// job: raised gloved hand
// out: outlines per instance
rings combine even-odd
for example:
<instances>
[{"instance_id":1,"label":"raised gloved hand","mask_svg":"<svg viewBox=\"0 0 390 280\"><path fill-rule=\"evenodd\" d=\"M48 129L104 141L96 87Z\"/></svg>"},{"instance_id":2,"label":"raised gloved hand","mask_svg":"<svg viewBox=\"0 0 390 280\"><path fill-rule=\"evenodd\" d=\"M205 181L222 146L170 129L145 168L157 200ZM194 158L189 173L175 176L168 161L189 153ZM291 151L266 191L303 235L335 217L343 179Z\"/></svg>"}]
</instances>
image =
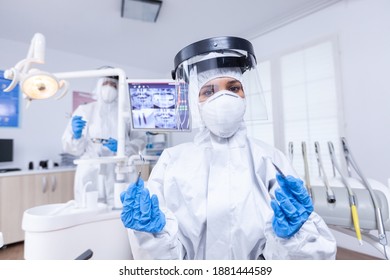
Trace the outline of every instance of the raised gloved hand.
<instances>
[{"instance_id":1,"label":"raised gloved hand","mask_svg":"<svg viewBox=\"0 0 390 280\"><path fill-rule=\"evenodd\" d=\"M310 197L306 189L302 180L289 176L284 177L278 174L277 173L276 178L280 186L281 187L275 190L275 194L276 200L271 200L271 207L273 208L274 214L272 225L273 229L277 236L284 238L289 238L299 231L299 230L313 211L313 205Z\"/></svg>"},{"instance_id":2,"label":"raised gloved hand","mask_svg":"<svg viewBox=\"0 0 390 280\"><path fill-rule=\"evenodd\" d=\"M102 145L106 147L111 151L114 152L117 152L117 140L110 137L107 141L107 142Z\"/></svg>"},{"instance_id":3,"label":"raised gloved hand","mask_svg":"<svg viewBox=\"0 0 390 280\"><path fill-rule=\"evenodd\" d=\"M155 233L161 232L166 223L165 216L160 209L158 199L155 194L150 197L149 190L144 187L144 181L140 178L137 183L132 184L127 190L121 193L121 200L123 205L123 209L121 215L121 219L125 227L144 232Z\"/></svg>"},{"instance_id":4,"label":"raised gloved hand","mask_svg":"<svg viewBox=\"0 0 390 280\"><path fill-rule=\"evenodd\" d=\"M82 134L82 130L83 130L86 124L86 121L81 118L83 117L75 115L72 119L72 124L73 138L76 139L80 139Z\"/></svg>"}]
</instances>

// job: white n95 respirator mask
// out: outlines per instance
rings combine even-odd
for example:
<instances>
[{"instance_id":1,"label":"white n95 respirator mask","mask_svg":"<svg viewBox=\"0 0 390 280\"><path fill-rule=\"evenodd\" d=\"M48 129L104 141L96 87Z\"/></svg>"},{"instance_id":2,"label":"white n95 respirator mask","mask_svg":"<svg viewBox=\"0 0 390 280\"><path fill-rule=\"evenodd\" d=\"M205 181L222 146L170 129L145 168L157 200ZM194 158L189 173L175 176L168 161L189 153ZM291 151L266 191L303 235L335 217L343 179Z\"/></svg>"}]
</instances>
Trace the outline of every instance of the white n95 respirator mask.
<instances>
[{"instance_id":1,"label":"white n95 respirator mask","mask_svg":"<svg viewBox=\"0 0 390 280\"><path fill-rule=\"evenodd\" d=\"M118 90L113 87L109 85L106 85L101 88L101 95L103 102L107 103L111 103L117 99L118 95Z\"/></svg>"},{"instance_id":2,"label":"white n95 respirator mask","mask_svg":"<svg viewBox=\"0 0 390 280\"><path fill-rule=\"evenodd\" d=\"M234 93L227 90L223 90L216 93L205 101L206 102L199 103L199 106L201 117L206 127L214 134L220 137L224 138L228 138L232 136L236 133L239 128L244 116L246 107L245 99Z\"/></svg>"}]
</instances>

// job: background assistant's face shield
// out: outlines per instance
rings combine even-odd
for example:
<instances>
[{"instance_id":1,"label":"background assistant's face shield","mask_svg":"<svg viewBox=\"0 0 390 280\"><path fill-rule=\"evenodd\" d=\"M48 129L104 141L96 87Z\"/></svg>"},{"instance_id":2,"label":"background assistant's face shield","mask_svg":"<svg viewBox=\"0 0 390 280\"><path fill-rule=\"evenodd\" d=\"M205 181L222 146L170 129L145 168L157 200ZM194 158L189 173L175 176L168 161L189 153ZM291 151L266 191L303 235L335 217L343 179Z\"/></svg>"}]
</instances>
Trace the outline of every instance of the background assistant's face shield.
<instances>
[{"instance_id":1,"label":"background assistant's face shield","mask_svg":"<svg viewBox=\"0 0 390 280\"><path fill-rule=\"evenodd\" d=\"M200 103L204 103L205 99L203 93L212 94L207 91L213 91L218 92L221 88L217 85L224 79L230 82L230 86L225 87L222 89L234 92L240 96L238 86L241 85L246 104L257 104L254 106L246 106L246 110L244 120L248 122L253 122L267 119L267 114L266 105L260 82L260 78L256 66L256 60L253 54L245 50L231 49L223 50L213 51L193 56L181 62L176 69L175 76L178 86L187 87L189 94L189 105L192 118L192 127L202 127L204 124L201 118L199 108Z\"/></svg>"}]
</instances>

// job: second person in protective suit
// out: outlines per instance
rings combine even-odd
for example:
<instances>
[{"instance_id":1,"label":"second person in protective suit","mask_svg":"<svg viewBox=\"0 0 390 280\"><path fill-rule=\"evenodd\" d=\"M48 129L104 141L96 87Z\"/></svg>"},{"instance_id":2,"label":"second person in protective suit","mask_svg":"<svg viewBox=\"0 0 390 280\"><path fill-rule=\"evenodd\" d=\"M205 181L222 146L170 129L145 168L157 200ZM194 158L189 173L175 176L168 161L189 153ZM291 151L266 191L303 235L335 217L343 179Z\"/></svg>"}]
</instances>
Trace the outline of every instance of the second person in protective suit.
<instances>
[{"instance_id":1,"label":"second person in protective suit","mask_svg":"<svg viewBox=\"0 0 390 280\"><path fill-rule=\"evenodd\" d=\"M321 217L313 211L313 204L305 187L282 152L256 139L248 137L244 120L247 103L257 99L258 111L252 112L249 121L256 121L253 116L260 116L264 109L258 96L256 61L252 45L247 40L233 37L218 37L197 42L181 50L175 58L175 77L182 88L188 88L193 125L200 128L192 142L165 149L154 168L146 186L142 180L133 184L121 196L123 204L122 221L128 229L131 248L135 259L331 259L335 259L336 245L334 237ZM282 170L286 176L279 174L275 165Z\"/></svg>"},{"instance_id":2,"label":"second person in protective suit","mask_svg":"<svg viewBox=\"0 0 390 280\"><path fill-rule=\"evenodd\" d=\"M118 113L118 81L117 77L103 77L98 79L95 91L97 101L86 104L80 105L73 113L72 117L67 126L62 137L63 151L73 155L78 156L82 159L90 159L107 156L114 156L117 151L117 137L118 133L117 129ZM83 195L87 190L84 188L93 188L98 191L98 197L100 202L113 206L114 202L115 163L101 164L91 163L89 164L81 164L77 166L75 177L75 185L74 190L75 200L79 206L83 207L85 202ZM126 132L125 151L127 156L137 154L145 148L146 135L142 132L131 131L129 123L126 128Z\"/></svg>"}]
</instances>

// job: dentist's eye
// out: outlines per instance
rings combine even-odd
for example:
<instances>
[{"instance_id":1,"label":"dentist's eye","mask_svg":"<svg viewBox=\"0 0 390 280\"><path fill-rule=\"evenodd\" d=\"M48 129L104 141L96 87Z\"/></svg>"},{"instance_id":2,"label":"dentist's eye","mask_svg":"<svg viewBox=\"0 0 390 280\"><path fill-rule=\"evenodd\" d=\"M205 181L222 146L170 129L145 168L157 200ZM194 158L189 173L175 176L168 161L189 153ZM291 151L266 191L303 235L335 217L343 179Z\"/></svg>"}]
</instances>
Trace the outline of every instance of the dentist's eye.
<instances>
[{"instance_id":1,"label":"dentist's eye","mask_svg":"<svg viewBox=\"0 0 390 280\"><path fill-rule=\"evenodd\" d=\"M214 87L212 86L206 86L208 87L204 87L200 90L199 97L199 101L202 102L206 100L210 97L215 93Z\"/></svg>"}]
</instances>

